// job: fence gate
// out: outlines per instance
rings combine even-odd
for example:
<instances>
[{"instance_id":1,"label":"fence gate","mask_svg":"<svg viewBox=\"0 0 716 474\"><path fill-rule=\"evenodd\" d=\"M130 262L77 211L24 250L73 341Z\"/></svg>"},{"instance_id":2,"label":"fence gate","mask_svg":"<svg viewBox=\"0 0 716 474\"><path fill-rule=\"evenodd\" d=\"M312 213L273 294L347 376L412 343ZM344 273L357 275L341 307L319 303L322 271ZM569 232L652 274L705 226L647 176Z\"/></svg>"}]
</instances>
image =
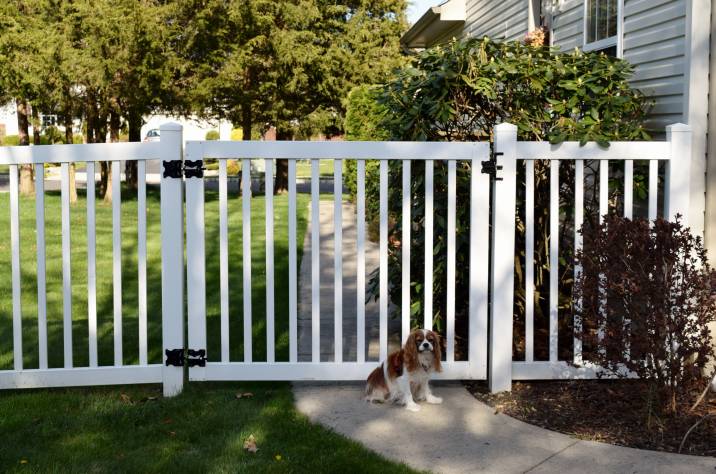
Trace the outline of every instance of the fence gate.
<instances>
[{"instance_id":1,"label":"fence gate","mask_svg":"<svg viewBox=\"0 0 716 474\"><path fill-rule=\"evenodd\" d=\"M467 360L455 360L455 284L448 284L446 311L446 360L440 377L454 379L485 379L487 371L488 270L489 234L489 176L481 172L484 163L489 168L490 153L488 143L346 142L236 142L204 141L187 143L185 159L186 195L186 235L189 371L189 380L363 380L378 363L366 360L366 192L366 164L378 159L379 175L379 359L385 359L388 350L389 297L388 264L388 193L389 172L402 171L402 190L398 190L402 201L402 287L398 309L403 342L410 330L410 232L424 232L426 244L425 264L426 286L424 327L432 328L434 168L436 159L447 163L447 282L455 282L456 228L456 208L469 204L471 211L469 301L457 301L463 308L469 305L469 346ZM243 298L243 311L229 310L229 293L239 289L228 287L229 247L240 242L228 242L227 209L227 159L240 160L243 171L251 168L250 160L263 160L265 171L265 228L266 246L265 252L266 310L264 315L253 311L250 298ZM320 185L319 166L322 159L334 160L334 183L343 183L343 169L348 160L355 160L357 195L355 223L357 238L356 272L351 276L357 282L356 301L347 301L342 297L343 279L349 277L343 268L343 200L341 186L333 186L331 197L334 215L333 235L334 245L329 257L320 254L318 231L320 220ZM310 282L311 360L299 361L299 278L297 237L297 160L310 160L311 171L310 188L311 229ZM207 351L205 206L219 206L220 345L214 354ZM274 219L288 219L288 329L288 358L280 361L276 357L276 320L287 316L275 313L274 236ZM250 173L244 172L241 179L242 198L243 295L250 295L257 279L251 266L252 184ZM319 269L327 266L334 268L333 355L322 358L320 312L321 299ZM415 229L411 221L411 164L425 162L425 229ZM274 161L288 159L288 210L278 213L274 207L273 184ZM201 169L204 158L218 158L218 202L204 203L205 182ZM231 359L229 332L231 318L240 318L243 326L243 356L236 360ZM471 192L469 196L457 196L457 167L465 162L471 165ZM265 322L266 356L260 360L254 360L254 330ZM356 304L355 340L343 331L343 308ZM356 343L355 360L343 360L343 344Z\"/></svg>"}]
</instances>

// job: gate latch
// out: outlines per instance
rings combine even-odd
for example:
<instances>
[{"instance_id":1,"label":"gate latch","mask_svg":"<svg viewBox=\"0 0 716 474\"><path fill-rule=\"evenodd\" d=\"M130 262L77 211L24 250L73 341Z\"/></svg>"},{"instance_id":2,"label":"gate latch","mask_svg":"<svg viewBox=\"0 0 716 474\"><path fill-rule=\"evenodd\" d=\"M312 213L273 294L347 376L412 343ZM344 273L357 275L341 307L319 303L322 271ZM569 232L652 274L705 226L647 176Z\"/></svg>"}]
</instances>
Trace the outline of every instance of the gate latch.
<instances>
[{"instance_id":1,"label":"gate latch","mask_svg":"<svg viewBox=\"0 0 716 474\"><path fill-rule=\"evenodd\" d=\"M196 350L192 349L188 349L185 356L185 349L166 349L165 352L166 356L166 360L165 362L166 366L170 366L183 367L187 363L188 367L192 367L196 366L205 367L207 358L205 349Z\"/></svg>"},{"instance_id":2,"label":"gate latch","mask_svg":"<svg viewBox=\"0 0 716 474\"><path fill-rule=\"evenodd\" d=\"M204 174L203 160L187 160L183 161L177 160L173 160L169 161L163 161L163 178L170 178L181 179L182 177L191 178L203 178Z\"/></svg>"},{"instance_id":3,"label":"gate latch","mask_svg":"<svg viewBox=\"0 0 716 474\"><path fill-rule=\"evenodd\" d=\"M504 178L496 176L498 171L502 170L503 166L501 165L497 165L497 156L503 155L503 152L492 152L490 159L482 162L481 173L490 175L490 179L496 181L500 181Z\"/></svg>"}]
</instances>

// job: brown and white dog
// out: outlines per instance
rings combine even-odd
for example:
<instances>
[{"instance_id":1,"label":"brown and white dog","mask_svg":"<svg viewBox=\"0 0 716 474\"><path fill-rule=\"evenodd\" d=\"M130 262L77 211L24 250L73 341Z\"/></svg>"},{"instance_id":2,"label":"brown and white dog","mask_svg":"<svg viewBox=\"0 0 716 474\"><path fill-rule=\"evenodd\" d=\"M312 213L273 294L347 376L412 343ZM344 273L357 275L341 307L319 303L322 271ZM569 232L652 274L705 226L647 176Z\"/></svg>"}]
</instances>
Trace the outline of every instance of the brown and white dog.
<instances>
[{"instance_id":1,"label":"brown and white dog","mask_svg":"<svg viewBox=\"0 0 716 474\"><path fill-rule=\"evenodd\" d=\"M421 329L416 329L410 335L402 348L390 354L387 359L369 375L365 392L367 401L380 402L389 401L404 405L409 411L419 411L420 407L415 401L425 401L431 404L442 404L442 398L433 395L430 390L429 381L432 374L441 371L441 340L439 335L431 330Z\"/></svg>"}]
</instances>

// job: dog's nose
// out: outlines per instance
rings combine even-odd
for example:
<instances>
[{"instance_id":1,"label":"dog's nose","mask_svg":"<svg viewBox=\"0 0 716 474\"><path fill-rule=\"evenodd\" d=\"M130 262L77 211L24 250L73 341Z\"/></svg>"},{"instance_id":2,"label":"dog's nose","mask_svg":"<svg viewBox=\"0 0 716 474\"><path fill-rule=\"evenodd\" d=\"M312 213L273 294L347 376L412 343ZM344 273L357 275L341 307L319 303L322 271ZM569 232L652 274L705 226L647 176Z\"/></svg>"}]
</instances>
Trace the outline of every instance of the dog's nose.
<instances>
[{"instance_id":1,"label":"dog's nose","mask_svg":"<svg viewBox=\"0 0 716 474\"><path fill-rule=\"evenodd\" d=\"M423 342L422 346L425 348L428 348L429 347L429 343L427 342Z\"/></svg>"}]
</instances>

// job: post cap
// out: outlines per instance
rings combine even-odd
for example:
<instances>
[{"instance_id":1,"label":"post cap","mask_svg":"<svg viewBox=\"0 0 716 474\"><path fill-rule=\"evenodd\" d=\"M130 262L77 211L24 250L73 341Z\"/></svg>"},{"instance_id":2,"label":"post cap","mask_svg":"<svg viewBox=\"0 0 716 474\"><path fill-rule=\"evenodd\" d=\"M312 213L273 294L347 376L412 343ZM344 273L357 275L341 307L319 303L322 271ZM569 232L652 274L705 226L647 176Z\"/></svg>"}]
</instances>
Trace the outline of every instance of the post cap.
<instances>
[{"instance_id":1,"label":"post cap","mask_svg":"<svg viewBox=\"0 0 716 474\"><path fill-rule=\"evenodd\" d=\"M161 131L182 131L183 128L181 124L174 122L166 122L168 123L161 124L159 128L160 128Z\"/></svg>"}]
</instances>

